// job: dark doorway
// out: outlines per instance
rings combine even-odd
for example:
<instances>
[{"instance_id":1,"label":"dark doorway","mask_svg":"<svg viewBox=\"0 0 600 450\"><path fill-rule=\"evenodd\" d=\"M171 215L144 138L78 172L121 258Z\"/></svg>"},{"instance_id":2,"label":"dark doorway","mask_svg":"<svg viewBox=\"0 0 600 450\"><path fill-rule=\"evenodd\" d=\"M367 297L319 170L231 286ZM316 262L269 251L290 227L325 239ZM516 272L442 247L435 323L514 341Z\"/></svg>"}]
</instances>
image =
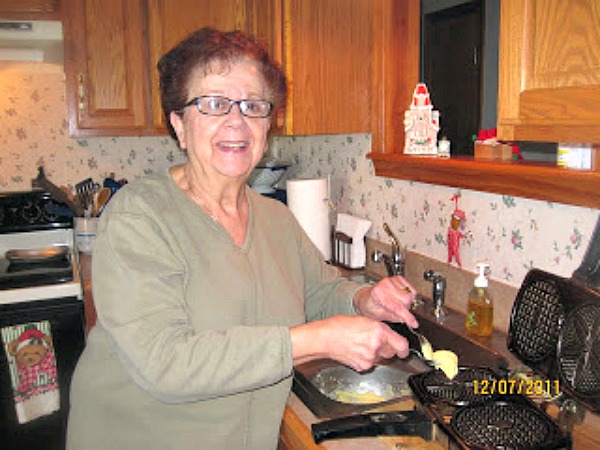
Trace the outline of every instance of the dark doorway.
<instances>
[{"instance_id":1,"label":"dark doorway","mask_svg":"<svg viewBox=\"0 0 600 450\"><path fill-rule=\"evenodd\" d=\"M440 110L440 129L439 138L445 136L450 140L453 154L473 154L472 136L477 134L481 121L481 75L483 20L483 9L480 1L474 1L453 7L425 14L422 23L422 47L421 72L422 80L427 84L434 109Z\"/></svg>"}]
</instances>

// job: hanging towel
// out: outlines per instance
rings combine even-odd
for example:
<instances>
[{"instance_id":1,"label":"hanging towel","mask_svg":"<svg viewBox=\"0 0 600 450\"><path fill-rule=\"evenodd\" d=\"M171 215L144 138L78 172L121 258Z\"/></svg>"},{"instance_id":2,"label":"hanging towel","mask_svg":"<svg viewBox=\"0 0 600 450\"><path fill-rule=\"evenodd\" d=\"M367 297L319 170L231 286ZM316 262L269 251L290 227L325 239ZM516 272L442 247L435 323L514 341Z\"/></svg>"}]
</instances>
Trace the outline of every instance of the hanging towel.
<instances>
[{"instance_id":1,"label":"hanging towel","mask_svg":"<svg viewBox=\"0 0 600 450\"><path fill-rule=\"evenodd\" d=\"M55 356L49 322L44 321L3 327L1 332L5 350L9 364L16 412L19 424L23 424L59 410L60 404L57 372Z\"/></svg>"}]
</instances>

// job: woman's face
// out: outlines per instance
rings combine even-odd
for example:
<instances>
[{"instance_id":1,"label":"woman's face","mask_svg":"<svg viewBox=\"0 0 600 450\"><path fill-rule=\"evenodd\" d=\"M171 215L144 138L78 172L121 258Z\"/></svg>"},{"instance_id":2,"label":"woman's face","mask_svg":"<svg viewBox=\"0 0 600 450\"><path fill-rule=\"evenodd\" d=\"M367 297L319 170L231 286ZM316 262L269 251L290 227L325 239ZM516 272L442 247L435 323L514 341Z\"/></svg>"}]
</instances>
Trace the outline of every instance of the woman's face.
<instances>
[{"instance_id":1,"label":"woman's face","mask_svg":"<svg viewBox=\"0 0 600 450\"><path fill-rule=\"evenodd\" d=\"M270 118L250 118L242 115L236 103L228 114L221 116L212 116L200 113L194 104L185 108L183 115L171 114L171 122L177 134L181 148L187 149L189 159L196 172L200 172L210 180L219 181L230 179L245 180L262 157L267 148L267 138L270 125ZM198 69L189 80L188 100L199 96L214 95L226 97L232 100L255 99L268 99L266 86L256 64L249 60L240 60L221 70L214 70L206 75Z\"/></svg>"}]
</instances>

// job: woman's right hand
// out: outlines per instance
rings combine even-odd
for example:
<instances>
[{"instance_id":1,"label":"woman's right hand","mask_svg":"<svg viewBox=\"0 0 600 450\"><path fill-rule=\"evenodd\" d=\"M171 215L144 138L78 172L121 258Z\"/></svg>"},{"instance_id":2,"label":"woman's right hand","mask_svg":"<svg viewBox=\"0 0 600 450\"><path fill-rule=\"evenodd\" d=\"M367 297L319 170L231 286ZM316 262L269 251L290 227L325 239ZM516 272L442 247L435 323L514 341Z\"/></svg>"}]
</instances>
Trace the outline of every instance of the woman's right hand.
<instances>
[{"instance_id":1,"label":"woman's right hand","mask_svg":"<svg viewBox=\"0 0 600 450\"><path fill-rule=\"evenodd\" d=\"M408 344L406 340L382 322L362 316L335 316L330 318L295 326L290 329L293 361L294 365L317 359L326 358L335 360L352 368L357 371L364 371L369 369L379 361L397 356L404 359L408 354Z\"/></svg>"}]
</instances>

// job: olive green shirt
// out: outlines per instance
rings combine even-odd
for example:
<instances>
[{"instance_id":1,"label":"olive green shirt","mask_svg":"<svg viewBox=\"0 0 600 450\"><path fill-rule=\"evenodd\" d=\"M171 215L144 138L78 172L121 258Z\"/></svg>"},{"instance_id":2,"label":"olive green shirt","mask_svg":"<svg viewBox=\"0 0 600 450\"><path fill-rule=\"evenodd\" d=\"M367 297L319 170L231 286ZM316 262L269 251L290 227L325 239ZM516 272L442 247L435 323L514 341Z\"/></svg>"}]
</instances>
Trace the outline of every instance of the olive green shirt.
<instances>
[{"instance_id":1,"label":"olive green shirt","mask_svg":"<svg viewBox=\"0 0 600 450\"><path fill-rule=\"evenodd\" d=\"M73 376L68 434L68 450L109 449L157 449L260 450L275 449L283 410L291 387L292 361L289 327L338 314L353 314L351 298L361 286L338 277L338 270L328 265L285 205L248 190L249 218L246 239L242 247L236 246L227 232L182 192L166 172L131 183L117 193L101 217L93 255L93 292L98 318Z\"/></svg>"}]
</instances>

